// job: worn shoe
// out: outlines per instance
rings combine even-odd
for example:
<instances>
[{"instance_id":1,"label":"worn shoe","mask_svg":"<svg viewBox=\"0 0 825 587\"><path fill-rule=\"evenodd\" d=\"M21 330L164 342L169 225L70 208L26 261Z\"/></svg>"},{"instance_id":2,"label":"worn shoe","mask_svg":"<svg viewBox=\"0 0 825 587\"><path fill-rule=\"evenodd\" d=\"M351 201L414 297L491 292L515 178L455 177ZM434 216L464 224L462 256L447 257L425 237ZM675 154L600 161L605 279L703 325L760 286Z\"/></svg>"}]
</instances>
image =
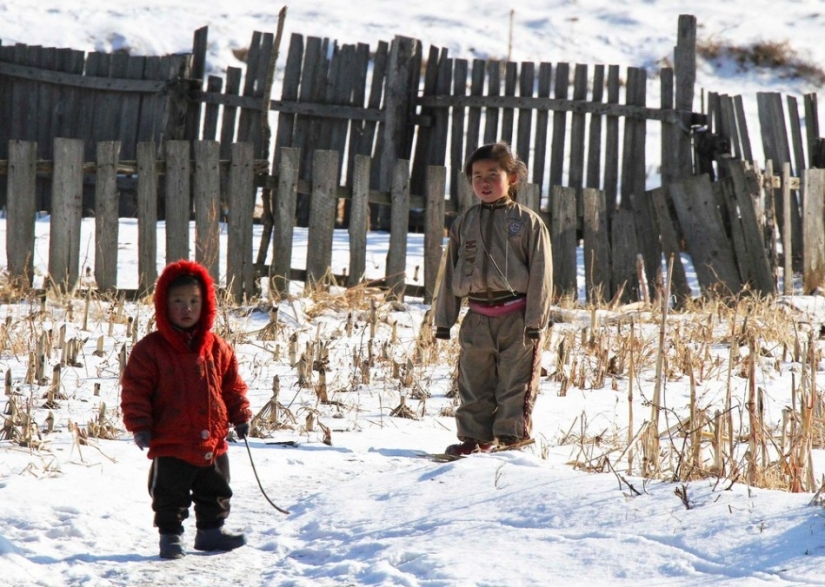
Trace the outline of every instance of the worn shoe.
<instances>
[{"instance_id":1,"label":"worn shoe","mask_svg":"<svg viewBox=\"0 0 825 587\"><path fill-rule=\"evenodd\" d=\"M229 532L222 527L218 528L204 530L198 529L196 535L194 545L195 549L201 551L229 551L240 547L246 544L246 538L244 534L234 534Z\"/></svg>"},{"instance_id":2,"label":"worn shoe","mask_svg":"<svg viewBox=\"0 0 825 587\"><path fill-rule=\"evenodd\" d=\"M186 554L184 549L181 535L177 534L161 534L159 542L159 554L161 559L178 559L183 558Z\"/></svg>"},{"instance_id":3,"label":"worn shoe","mask_svg":"<svg viewBox=\"0 0 825 587\"><path fill-rule=\"evenodd\" d=\"M448 446L445 451L445 454L452 456L464 456L476 453L486 453L491 451L493 445L490 443L485 443L473 440L468 440L461 443Z\"/></svg>"},{"instance_id":4,"label":"worn shoe","mask_svg":"<svg viewBox=\"0 0 825 587\"><path fill-rule=\"evenodd\" d=\"M497 438L497 445L504 447L512 446L520 443L524 440L515 436L502 436Z\"/></svg>"}]
</instances>

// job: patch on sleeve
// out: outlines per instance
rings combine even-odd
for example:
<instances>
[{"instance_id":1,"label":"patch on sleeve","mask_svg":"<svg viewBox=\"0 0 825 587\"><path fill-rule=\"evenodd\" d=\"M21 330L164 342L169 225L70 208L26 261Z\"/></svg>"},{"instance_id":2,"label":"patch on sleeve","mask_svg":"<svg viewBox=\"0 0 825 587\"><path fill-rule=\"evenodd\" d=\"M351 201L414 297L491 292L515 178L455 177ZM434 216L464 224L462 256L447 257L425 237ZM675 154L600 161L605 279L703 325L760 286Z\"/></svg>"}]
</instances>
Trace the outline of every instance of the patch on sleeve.
<instances>
[{"instance_id":1,"label":"patch on sleeve","mask_svg":"<svg viewBox=\"0 0 825 587\"><path fill-rule=\"evenodd\" d=\"M521 231L525 224L520 220L513 219L509 221L508 228L508 233L510 237L517 235Z\"/></svg>"}]
</instances>

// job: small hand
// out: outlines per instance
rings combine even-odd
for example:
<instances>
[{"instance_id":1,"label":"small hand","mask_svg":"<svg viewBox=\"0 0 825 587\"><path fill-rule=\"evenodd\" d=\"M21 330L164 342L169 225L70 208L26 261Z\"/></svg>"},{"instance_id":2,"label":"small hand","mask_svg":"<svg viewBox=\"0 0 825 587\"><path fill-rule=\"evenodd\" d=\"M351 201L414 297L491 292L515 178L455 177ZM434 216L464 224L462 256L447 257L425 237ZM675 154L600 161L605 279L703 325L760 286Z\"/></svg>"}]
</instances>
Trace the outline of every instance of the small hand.
<instances>
[{"instance_id":1,"label":"small hand","mask_svg":"<svg viewBox=\"0 0 825 587\"><path fill-rule=\"evenodd\" d=\"M149 448L151 440L151 433L148 431L141 431L135 433L133 437L135 443L141 450L141 451L145 448Z\"/></svg>"},{"instance_id":2,"label":"small hand","mask_svg":"<svg viewBox=\"0 0 825 587\"><path fill-rule=\"evenodd\" d=\"M240 439L244 439L248 436L250 429L250 425L249 421L244 423L235 425L234 429L237 435Z\"/></svg>"}]
</instances>

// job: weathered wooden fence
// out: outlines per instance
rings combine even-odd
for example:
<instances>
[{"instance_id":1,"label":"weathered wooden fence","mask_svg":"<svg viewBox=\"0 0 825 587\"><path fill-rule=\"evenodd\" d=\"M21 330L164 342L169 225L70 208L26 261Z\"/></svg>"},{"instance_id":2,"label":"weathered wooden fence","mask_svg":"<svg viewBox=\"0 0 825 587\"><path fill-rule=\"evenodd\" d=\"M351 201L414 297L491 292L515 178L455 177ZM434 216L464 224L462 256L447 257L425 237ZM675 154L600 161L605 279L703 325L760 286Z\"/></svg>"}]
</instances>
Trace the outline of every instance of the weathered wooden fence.
<instances>
[{"instance_id":1,"label":"weathered wooden fence","mask_svg":"<svg viewBox=\"0 0 825 587\"><path fill-rule=\"evenodd\" d=\"M118 142L98 142L95 161L83 163L84 144L78 139L56 139L53 162L37 161L35 143L10 141L8 162L0 162L0 172L6 172L10 198L7 220L8 269L13 281L30 286L33 270L36 174L51 177L51 196L55 206L50 219L49 284L67 291L77 286L80 274L80 192L85 175L95 175L95 278L100 291L115 291L117 282L118 227L116 175L134 176L138 193L138 294L149 290L157 277L157 187L164 185L172 206L167 206L165 262L191 257L190 231L194 219L194 256L236 300L258 295L257 278L269 277L272 292L286 293L290 280L303 281L309 289L335 283L350 287L364 283L369 205L391 209L390 241L384 278L372 282L386 287L396 296L412 295L429 301L434 290L444 233L446 167L429 166L422 196L411 195L411 162L399 159L393 170L390 191L371 190L369 180L374 159L359 154L354 158L352 187L338 184L339 163L337 150L314 151L311 178L302 180L300 150L288 146L281 150L277 175L269 174L269 161L254 158L252 143L234 143L229 147L230 159L221 159L221 145L214 141L168 141L159 152L153 142L139 143L136 160L120 160ZM766 177L740 160L724 160L724 177L713 183L707 173L646 192L665 256L674 262L672 291L679 299L692 295L679 256L683 236L702 290L730 296L748 288L764 296L776 293L777 256L767 236L772 230L765 210L778 180L782 192L790 193L791 179ZM633 212L618 207L613 217L613 233L607 232L606 196L603 190L583 189L583 241L587 296L591 301L606 300L608 290L635 300L647 296L640 278ZM557 185L553 190L550 215L554 264L564 267L556 295L576 295L577 217L577 190ZM806 291L820 287L825 268L821 218L825 218L825 170L808 170L805 175L804 278ZM272 192L273 242L267 265L253 261L253 185L265 186ZM424 286L412 285L405 274L409 208L424 209ZM305 269L292 268L293 234L298 195L312 195L308 226L308 250ZM333 236L342 201L349 203L349 264L344 275L331 274ZM228 203L226 250L220 250L222 198ZM522 185L525 202L538 211L537 185ZM219 259L225 259L225 275L219 275Z\"/></svg>"},{"instance_id":2,"label":"weathered wooden fence","mask_svg":"<svg viewBox=\"0 0 825 587\"><path fill-rule=\"evenodd\" d=\"M333 226L348 227L359 251L366 227L392 232L387 280L389 287L403 289L405 235L413 213L423 219L426 252L424 296L434 280L445 222L472 204L471 191L459 175L466 156L480 144L496 140L510 141L530 168L530 183L521 187L521 200L542 214L550 226L554 245L556 295L576 295L576 244L584 242L588 299L639 299L654 293L663 254L669 259L690 242L696 221L705 232L716 220L692 217L698 201L721 220L710 240L726 240L734 255L707 253L718 267L711 274L730 292L738 286L769 294L775 287L779 237L784 263L806 271L805 284L816 282L807 250L814 226L803 222L807 183L792 180L795 171L804 178L806 142L809 162L823 160L825 140L819 138L815 95L805 96L807 140L803 142L796 99L788 98L789 142L780 95L759 94L759 111L764 151L785 179L775 178L770 165L765 170L768 198L758 198L748 171L735 171L728 159L751 161L750 141L741 99L709 94L707 115L693 112L695 70L696 18L684 14L679 18L673 64L659 71L661 102L655 109L646 104L648 74L643 68L596 65L451 59L445 49L431 47L426 58L419 41L397 36L391 43L339 45L334 41L295 34L290 38L280 99L270 99L282 33L253 33L245 70L229 67L225 76L204 79L207 29L196 31L191 55L150 58L77 52L19 45L0 50L0 160L6 155L10 186L24 185L28 195L29 167L15 167L12 160L35 157L35 201L6 202L10 216L23 214L20 237L26 240L31 210L52 209L55 221L74 226L75 204L48 177L81 184L80 213L113 220L131 197L145 243L152 239L152 218L183 227L193 212L199 236L211 234L224 209L230 210L235 258L227 281L235 293L250 294L249 271L255 265L259 274L271 250L275 259L267 271L281 288L294 274L287 258L276 257L290 247L293 224L311 226L313 243L330 241ZM56 250L51 277L65 287L75 282L74 259L64 257L71 246ZM256 259L250 263L252 208L260 192L264 228ZM317 282L328 270L326 245L311 251L305 278ZM662 152L652 155L646 148L647 124L661 124ZM662 189L645 190L647 166L661 169ZM343 281L353 285L362 277L361 260L355 256ZM152 285L154 266L147 258L141 266L141 288ZM207 241L198 241L195 254L210 262L216 253ZM101 258L99 285L113 287L105 253ZM14 274L30 275L24 256L9 262ZM171 241L166 254L183 255L185 246ZM677 267L673 285L686 292L684 276ZM255 171L250 175L234 162L249 159ZM268 128L272 112L277 113L277 128ZM767 250L767 267L755 250ZM69 139L78 140L83 150L79 155ZM120 191L116 210L109 195ZM111 239L98 245L110 251Z\"/></svg>"}]
</instances>

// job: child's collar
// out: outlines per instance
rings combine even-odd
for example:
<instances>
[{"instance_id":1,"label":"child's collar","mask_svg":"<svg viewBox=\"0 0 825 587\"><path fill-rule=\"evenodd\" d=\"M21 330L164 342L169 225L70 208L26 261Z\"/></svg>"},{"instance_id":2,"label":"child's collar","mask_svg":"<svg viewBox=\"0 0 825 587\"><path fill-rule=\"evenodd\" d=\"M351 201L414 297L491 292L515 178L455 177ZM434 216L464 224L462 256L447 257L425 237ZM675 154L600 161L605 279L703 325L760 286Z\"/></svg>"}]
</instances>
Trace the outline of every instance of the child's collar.
<instances>
[{"instance_id":1,"label":"child's collar","mask_svg":"<svg viewBox=\"0 0 825 587\"><path fill-rule=\"evenodd\" d=\"M513 201L508 194L493 202L487 203L486 202L481 204L481 207L487 209L494 209L504 207L511 203Z\"/></svg>"}]
</instances>

